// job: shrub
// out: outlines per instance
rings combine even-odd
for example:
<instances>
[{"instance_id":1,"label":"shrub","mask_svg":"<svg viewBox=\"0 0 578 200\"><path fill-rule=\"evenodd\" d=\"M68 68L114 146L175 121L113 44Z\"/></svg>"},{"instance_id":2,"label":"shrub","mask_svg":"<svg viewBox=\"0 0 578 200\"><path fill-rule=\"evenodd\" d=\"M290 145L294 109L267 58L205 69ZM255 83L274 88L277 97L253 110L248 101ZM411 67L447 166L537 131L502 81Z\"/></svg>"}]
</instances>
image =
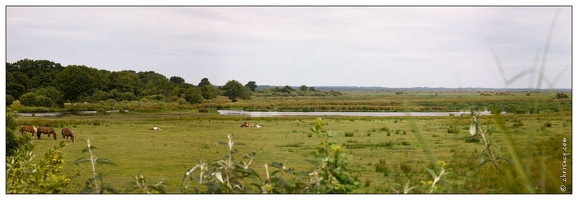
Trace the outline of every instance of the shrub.
<instances>
[{"instance_id":1,"label":"shrub","mask_svg":"<svg viewBox=\"0 0 578 200\"><path fill-rule=\"evenodd\" d=\"M8 106L12 104L15 100L13 96L9 94L7 94L6 97L6 106Z\"/></svg>"},{"instance_id":2,"label":"shrub","mask_svg":"<svg viewBox=\"0 0 578 200\"><path fill-rule=\"evenodd\" d=\"M186 99L185 99L181 97L176 100L176 101L179 105L183 105L187 104L187 103Z\"/></svg>"},{"instance_id":3,"label":"shrub","mask_svg":"<svg viewBox=\"0 0 578 200\"><path fill-rule=\"evenodd\" d=\"M20 96L19 100L22 105L29 106L34 106L35 104L35 100L36 94L32 92L27 92L29 93L26 93L21 96Z\"/></svg>"},{"instance_id":4,"label":"shrub","mask_svg":"<svg viewBox=\"0 0 578 200\"><path fill-rule=\"evenodd\" d=\"M63 141L54 147L48 150L44 157L38 163L34 164L32 162L34 155L32 152L34 145L29 139L28 144L20 146L13 156L6 157L6 194L14 194L18 193L23 194L36 194L59 193L70 183L70 179L65 176L61 176L57 175L62 167L64 160L64 155L61 150L65 145Z\"/></svg>"},{"instance_id":5,"label":"shrub","mask_svg":"<svg viewBox=\"0 0 578 200\"><path fill-rule=\"evenodd\" d=\"M556 94L556 98L559 99L569 98L569 96L564 93L559 92Z\"/></svg>"}]
</instances>

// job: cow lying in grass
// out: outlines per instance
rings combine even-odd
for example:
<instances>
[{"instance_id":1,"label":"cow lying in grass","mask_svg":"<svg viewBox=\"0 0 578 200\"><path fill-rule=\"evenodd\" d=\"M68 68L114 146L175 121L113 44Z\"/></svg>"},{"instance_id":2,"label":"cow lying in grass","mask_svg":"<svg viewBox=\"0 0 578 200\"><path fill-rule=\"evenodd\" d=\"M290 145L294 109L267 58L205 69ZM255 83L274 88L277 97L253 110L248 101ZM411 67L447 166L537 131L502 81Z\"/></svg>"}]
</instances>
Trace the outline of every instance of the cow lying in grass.
<instances>
[{"instance_id":1,"label":"cow lying in grass","mask_svg":"<svg viewBox=\"0 0 578 200\"><path fill-rule=\"evenodd\" d=\"M34 137L37 132L37 128L35 126L31 126L25 125L23 126L22 126L20 130L21 134L24 134L24 132L28 132L31 133L32 138L36 138Z\"/></svg>"},{"instance_id":2,"label":"cow lying in grass","mask_svg":"<svg viewBox=\"0 0 578 200\"><path fill-rule=\"evenodd\" d=\"M75 137L73 131L69 128L63 128L61 132L64 140L67 141L70 136L72 142L75 142Z\"/></svg>"},{"instance_id":3,"label":"cow lying in grass","mask_svg":"<svg viewBox=\"0 0 578 200\"><path fill-rule=\"evenodd\" d=\"M41 126L37 128L37 138L40 139L41 139L41 134L48 134L48 138L50 138L51 133L52 134L55 141L56 139L56 134L53 128L51 127L45 127Z\"/></svg>"},{"instance_id":4,"label":"cow lying in grass","mask_svg":"<svg viewBox=\"0 0 578 200\"><path fill-rule=\"evenodd\" d=\"M252 127L261 128L261 126L259 125L254 125L250 123L245 122L239 127Z\"/></svg>"},{"instance_id":5,"label":"cow lying in grass","mask_svg":"<svg viewBox=\"0 0 578 200\"><path fill-rule=\"evenodd\" d=\"M148 129L151 130L163 130L160 128L155 126L155 127Z\"/></svg>"}]
</instances>

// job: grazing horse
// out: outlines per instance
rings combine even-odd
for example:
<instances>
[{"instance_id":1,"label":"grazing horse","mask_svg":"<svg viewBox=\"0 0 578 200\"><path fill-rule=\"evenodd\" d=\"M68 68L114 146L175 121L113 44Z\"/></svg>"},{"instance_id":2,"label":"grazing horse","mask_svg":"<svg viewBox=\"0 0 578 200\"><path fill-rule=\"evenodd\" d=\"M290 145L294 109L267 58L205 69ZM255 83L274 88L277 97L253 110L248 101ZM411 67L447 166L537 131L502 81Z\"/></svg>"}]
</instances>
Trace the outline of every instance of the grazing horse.
<instances>
[{"instance_id":1,"label":"grazing horse","mask_svg":"<svg viewBox=\"0 0 578 200\"><path fill-rule=\"evenodd\" d=\"M31 134L34 139L34 135L37 133L37 128L35 126L31 126L25 125L23 126L22 126L20 130L21 134L25 134L23 133L26 132L32 133Z\"/></svg>"},{"instance_id":2,"label":"grazing horse","mask_svg":"<svg viewBox=\"0 0 578 200\"><path fill-rule=\"evenodd\" d=\"M41 134L48 134L48 138L50 138L50 135L53 134L53 137L55 141L56 139L56 134L53 128L51 127L45 127L41 126L37 128L37 138L40 139L41 139Z\"/></svg>"},{"instance_id":3,"label":"grazing horse","mask_svg":"<svg viewBox=\"0 0 578 200\"><path fill-rule=\"evenodd\" d=\"M253 124L252 124L245 122L239 127L253 127Z\"/></svg>"},{"instance_id":4,"label":"grazing horse","mask_svg":"<svg viewBox=\"0 0 578 200\"><path fill-rule=\"evenodd\" d=\"M148 129L151 130L163 130L160 128L155 126L155 127Z\"/></svg>"},{"instance_id":5,"label":"grazing horse","mask_svg":"<svg viewBox=\"0 0 578 200\"><path fill-rule=\"evenodd\" d=\"M72 142L75 142L75 137L73 131L69 128L63 128L61 132L64 140L67 141L68 139L68 137L70 137Z\"/></svg>"}]
</instances>

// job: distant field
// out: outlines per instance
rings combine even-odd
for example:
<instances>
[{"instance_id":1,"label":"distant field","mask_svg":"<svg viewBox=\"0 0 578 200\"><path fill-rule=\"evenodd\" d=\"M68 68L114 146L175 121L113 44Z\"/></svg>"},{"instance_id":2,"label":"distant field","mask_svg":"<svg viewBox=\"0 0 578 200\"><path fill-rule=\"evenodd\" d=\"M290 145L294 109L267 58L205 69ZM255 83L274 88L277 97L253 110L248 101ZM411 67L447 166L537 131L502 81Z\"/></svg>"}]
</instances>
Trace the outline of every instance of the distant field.
<instances>
[{"instance_id":1,"label":"distant field","mask_svg":"<svg viewBox=\"0 0 578 200\"><path fill-rule=\"evenodd\" d=\"M77 166L71 163L78 158L89 156L80 152L87 145L80 140L90 139L92 145L100 147L94 151L96 156L114 161L117 166L97 165L97 172L103 173L103 181L125 192L129 182L134 182L134 177L138 172L154 181L162 180L175 186L180 186L185 171L196 164L198 160L219 160L226 152L226 147L215 142L226 141L227 134L234 134L234 141L246 144L234 146L243 154L258 150L258 155L251 166L264 178L265 173L264 164L278 161L299 171L311 170L313 166L305 161L319 141L314 135L310 137L310 128L314 126L315 117L275 117L255 118L239 116L223 116L193 111L165 111L153 113L118 113L107 115L67 116L55 118L43 117L17 117L20 124L38 125L42 124L54 126L57 133L64 127L71 127L77 135L77 142L68 144L64 149L66 162L62 172L73 180L64 193L78 193L84 186L84 181L91 175L88 164ZM404 184L409 180L412 185L419 185L420 181L432 180L425 168L429 168L423 146L418 141L419 134L425 138L427 146L434 154L437 160L445 160L452 173L446 177L454 184L450 193L519 193L519 188L494 169L489 163L478 170L480 162L480 150L484 148L482 141L468 143L470 116L449 116L445 117L325 117L323 130L338 133L332 140L347 147L346 152L353 155L349 169L358 179L360 186L354 193L392 193L392 187L400 189L396 184ZM564 137L571 142L572 132L571 112L544 112L540 114L503 115L508 134L499 130L492 116L482 117L482 121L488 125L492 147L498 157L505 158L498 162L507 171L511 157L508 147L514 146L530 174L533 185L542 180L543 185L539 191L543 193L559 193L561 167L562 143ZM445 98L443 94L417 94L400 97L381 93L374 95L351 93L349 98L368 98L368 102L399 98L415 101L426 99L431 102L469 102L466 100L483 99L483 102L500 101L506 97L493 96L481 96L475 93L462 94L462 99L455 97ZM57 141L50 139L34 140L37 159L63 138L59 133ZM552 94L541 93L528 96L524 93L507 97L507 101L519 101L519 99L532 98L551 101ZM261 125L260 129L239 127L244 121ZM291 100L273 99L272 104L282 104L300 102ZM263 103L264 99L256 98L253 100L239 103L254 104ZM571 175L565 186L570 189L564 193L571 193ZM162 127L161 131L147 130L154 126ZM509 145L507 135L511 136L513 145ZM169 192L176 192L174 188L168 187ZM341 101L331 100L336 103Z\"/></svg>"}]
</instances>

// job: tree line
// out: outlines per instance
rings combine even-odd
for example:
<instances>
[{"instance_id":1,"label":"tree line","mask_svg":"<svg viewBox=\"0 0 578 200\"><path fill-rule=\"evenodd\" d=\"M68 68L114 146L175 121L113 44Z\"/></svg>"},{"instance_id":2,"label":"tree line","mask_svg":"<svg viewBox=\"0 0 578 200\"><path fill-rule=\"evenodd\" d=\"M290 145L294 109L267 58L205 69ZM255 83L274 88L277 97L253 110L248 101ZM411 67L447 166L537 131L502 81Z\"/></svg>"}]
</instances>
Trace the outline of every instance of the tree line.
<instances>
[{"instance_id":1,"label":"tree line","mask_svg":"<svg viewBox=\"0 0 578 200\"><path fill-rule=\"evenodd\" d=\"M240 99L250 99L252 93L257 88L256 81L250 81L244 85L235 80L230 80L223 86L217 87L210 83L209 78L204 78L196 85L188 83L181 77L177 76L167 77L153 71L143 71L137 72L132 70L112 71L94 68L82 65L70 65L66 66L47 60L36 60L25 59L12 63L6 63L6 102L8 106L17 99L22 105L28 106L51 107L63 107L65 102L70 102L72 107L76 102L89 102L94 103L111 99L118 101L131 101L146 98L153 100L162 100L183 102L192 104L214 99L221 95L225 96L234 102Z\"/></svg>"}]
</instances>

